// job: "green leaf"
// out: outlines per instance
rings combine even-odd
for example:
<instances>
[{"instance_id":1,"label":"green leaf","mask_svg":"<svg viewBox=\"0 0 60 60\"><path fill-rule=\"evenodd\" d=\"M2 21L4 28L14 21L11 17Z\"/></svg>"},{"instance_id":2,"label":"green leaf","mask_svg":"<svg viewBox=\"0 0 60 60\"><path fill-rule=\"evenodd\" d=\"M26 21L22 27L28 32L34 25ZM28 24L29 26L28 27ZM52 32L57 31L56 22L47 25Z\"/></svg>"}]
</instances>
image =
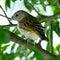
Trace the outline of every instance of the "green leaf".
<instances>
[{"instance_id":1,"label":"green leaf","mask_svg":"<svg viewBox=\"0 0 60 60\"><path fill-rule=\"evenodd\" d=\"M60 37L60 27L58 30L58 34Z\"/></svg>"},{"instance_id":2,"label":"green leaf","mask_svg":"<svg viewBox=\"0 0 60 60\"><path fill-rule=\"evenodd\" d=\"M60 4L60 0L58 0L59 5Z\"/></svg>"},{"instance_id":3,"label":"green leaf","mask_svg":"<svg viewBox=\"0 0 60 60\"><path fill-rule=\"evenodd\" d=\"M13 55L15 54L10 53L12 54L6 54L8 53L4 54L3 54L2 58L3 56L2 60L14 60L14 56Z\"/></svg>"},{"instance_id":4,"label":"green leaf","mask_svg":"<svg viewBox=\"0 0 60 60\"><path fill-rule=\"evenodd\" d=\"M2 48L2 52L6 50L9 45L4 45L4 46L0 48Z\"/></svg>"},{"instance_id":5,"label":"green leaf","mask_svg":"<svg viewBox=\"0 0 60 60\"><path fill-rule=\"evenodd\" d=\"M50 30L50 40L53 40L53 25L52 24L54 23L51 23Z\"/></svg>"},{"instance_id":6,"label":"green leaf","mask_svg":"<svg viewBox=\"0 0 60 60\"><path fill-rule=\"evenodd\" d=\"M50 50L52 54L53 52L53 25L52 24L54 23L51 22L49 34L49 38L50 42L49 41L50 46Z\"/></svg>"},{"instance_id":7,"label":"green leaf","mask_svg":"<svg viewBox=\"0 0 60 60\"><path fill-rule=\"evenodd\" d=\"M60 44L59 44L56 46L57 50L60 49Z\"/></svg>"},{"instance_id":8,"label":"green leaf","mask_svg":"<svg viewBox=\"0 0 60 60\"><path fill-rule=\"evenodd\" d=\"M45 57L40 54L35 52L35 56L37 60L46 60L42 57Z\"/></svg>"},{"instance_id":9,"label":"green leaf","mask_svg":"<svg viewBox=\"0 0 60 60\"><path fill-rule=\"evenodd\" d=\"M4 29L10 30L10 27L9 26Z\"/></svg>"},{"instance_id":10,"label":"green leaf","mask_svg":"<svg viewBox=\"0 0 60 60\"><path fill-rule=\"evenodd\" d=\"M24 0L24 4L27 9L31 12L32 10L32 8L27 1L28 0Z\"/></svg>"},{"instance_id":11,"label":"green leaf","mask_svg":"<svg viewBox=\"0 0 60 60\"><path fill-rule=\"evenodd\" d=\"M43 6L44 11L46 11L46 6Z\"/></svg>"},{"instance_id":12,"label":"green leaf","mask_svg":"<svg viewBox=\"0 0 60 60\"><path fill-rule=\"evenodd\" d=\"M33 4L37 2L37 0L31 0L31 1Z\"/></svg>"},{"instance_id":13,"label":"green leaf","mask_svg":"<svg viewBox=\"0 0 60 60\"><path fill-rule=\"evenodd\" d=\"M58 58L56 57L51 57L47 60L58 60Z\"/></svg>"},{"instance_id":14,"label":"green leaf","mask_svg":"<svg viewBox=\"0 0 60 60\"><path fill-rule=\"evenodd\" d=\"M36 9L39 13L40 11L39 7L36 7Z\"/></svg>"},{"instance_id":15,"label":"green leaf","mask_svg":"<svg viewBox=\"0 0 60 60\"><path fill-rule=\"evenodd\" d=\"M7 8L10 8L10 1L12 0L6 0L5 3L5 7L7 11Z\"/></svg>"},{"instance_id":16,"label":"green leaf","mask_svg":"<svg viewBox=\"0 0 60 60\"><path fill-rule=\"evenodd\" d=\"M49 4L55 4L56 2L56 0L55 1L53 0L48 0Z\"/></svg>"},{"instance_id":17,"label":"green leaf","mask_svg":"<svg viewBox=\"0 0 60 60\"><path fill-rule=\"evenodd\" d=\"M56 35L60 36L60 31L59 24L58 20L54 20L53 25L53 30L58 34Z\"/></svg>"},{"instance_id":18,"label":"green leaf","mask_svg":"<svg viewBox=\"0 0 60 60\"><path fill-rule=\"evenodd\" d=\"M12 0L12 2L15 2L17 0Z\"/></svg>"},{"instance_id":19,"label":"green leaf","mask_svg":"<svg viewBox=\"0 0 60 60\"><path fill-rule=\"evenodd\" d=\"M46 48L49 53L50 50L50 44L49 41Z\"/></svg>"},{"instance_id":20,"label":"green leaf","mask_svg":"<svg viewBox=\"0 0 60 60\"><path fill-rule=\"evenodd\" d=\"M13 32L16 34L21 34L21 33L17 28L17 26L15 27L14 28L12 31Z\"/></svg>"},{"instance_id":21,"label":"green leaf","mask_svg":"<svg viewBox=\"0 0 60 60\"><path fill-rule=\"evenodd\" d=\"M11 48L11 53L14 53L14 49L16 44L14 43Z\"/></svg>"},{"instance_id":22,"label":"green leaf","mask_svg":"<svg viewBox=\"0 0 60 60\"><path fill-rule=\"evenodd\" d=\"M59 13L60 12L60 8L53 6L52 5L52 10L54 13L55 14Z\"/></svg>"},{"instance_id":23,"label":"green leaf","mask_svg":"<svg viewBox=\"0 0 60 60\"><path fill-rule=\"evenodd\" d=\"M21 34L21 33L17 28L15 32L17 34Z\"/></svg>"},{"instance_id":24,"label":"green leaf","mask_svg":"<svg viewBox=\"0 0 60 60\"><path fill-rule=\"evenodd\" d=\"M51 25L49 29L48 29L46 33L47 33L50 43L49 41L47 45L47 50L52 52L53 50L53 27L51 22Z\"/></svg>"},{"instance_id":25,"label":"green leaf","mask_svg":"<svg viewBox=\"0 0 60 60\"><path fill-rule=\"evenodd\" d=\"M2 55L0 53L0 60L2 60Z\"/></svg>"},{"instance_id":26,"label":"green leaf","mask_svg":"<svg viewBox=\"0 0 60 60\"><path fill-rule=\"evenodd\" d=\"M16 52L20 52L20 46L18 46L16 50Z\"/></svg>"},{"instance_id":27,"label":"green leaf","mask_svg":"<svg viewBox=\"0 0 60 60\"><path fill-rule=\"evenodd\" d=\"M32 50L29 50L28 53L28 57L32 52Z\"/></svg>"},{"instance_id":28,"label":"green leaf","mask_svg":"<svg viewBox=\"0 0 60 60\"><path fill-rule=\"evenodd\" d=\"M53 48L53 51L54 55L57 55L57 48Z\"/></svg>"},{"instance_id":29,"label":"green leaf","mask_svg":"<svg viewBox=\"0 0 60 60\"><path fill-rule=\"evenodd\" d=\"M40 0L41 3L44 3L45 0Z\"/></svg>"},{"instance_id":30,"label":"green leaf","mask_svg":"<svg viewBox=\"0 0 60 60\"><path fill-rule=\"evenodd\" d=\"M25 36L24 35L21 36L24 40Z\"/></svg>"},{"instance_id":31,"label":"green leaf","mask_svg":"<svg viewBox=\"0 0 60 60\"><path fill-rule=\"evenodd\" d=\"M4 29L0 28L0 43L5 43L9 42L10 39L8 31Z\"/></svg>"},{"instance_id":32,"label":"green leaf","mask_svg":"<svg viewBox=\"0 0 60 60\"><path fill-rule=\"evenodd\" d=\"M56 26L57 30L56 28L55 31L60 38L60 28Z\"/></svg>"}]
</instances>

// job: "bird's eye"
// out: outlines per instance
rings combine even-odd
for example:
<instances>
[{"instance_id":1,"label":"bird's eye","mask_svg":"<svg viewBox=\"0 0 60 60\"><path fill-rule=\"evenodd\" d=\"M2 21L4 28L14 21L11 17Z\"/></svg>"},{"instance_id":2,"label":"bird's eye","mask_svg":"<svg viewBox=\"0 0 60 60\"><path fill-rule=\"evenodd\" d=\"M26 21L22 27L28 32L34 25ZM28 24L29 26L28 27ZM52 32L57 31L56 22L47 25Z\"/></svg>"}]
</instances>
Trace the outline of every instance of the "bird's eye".
<instances>
[{"instance_id":1,"label":"bird's eye","mask_svg":"<svg viewBox=\"0 0 60 60\"><path fill-rule=\"evenodd\" d=\"M18 17L18 14L16 14L16 17Z\"/></svg>"}]
</instances>

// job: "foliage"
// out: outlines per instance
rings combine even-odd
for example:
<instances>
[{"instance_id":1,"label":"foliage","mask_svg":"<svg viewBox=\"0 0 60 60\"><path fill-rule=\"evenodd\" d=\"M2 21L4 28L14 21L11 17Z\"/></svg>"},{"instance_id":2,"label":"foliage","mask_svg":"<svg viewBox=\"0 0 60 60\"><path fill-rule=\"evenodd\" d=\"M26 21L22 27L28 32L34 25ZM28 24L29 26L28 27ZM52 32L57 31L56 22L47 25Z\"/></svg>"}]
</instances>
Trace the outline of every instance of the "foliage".
<instances>
[{"instance_id":1,"label":"foliage","mask_svg":"<svg viewBox=\"0 0 60 60\"><path fill-rule=\"evenodd\" d=\"M9 42L10 39L9 34L8 32L1 27L0 28L0 44Z\"/></svg>"},{"instance_id":2,"label":"foliage","mask_svg":"<svg viewBox=\"0 0 60 60\"><path fill-rule=\"evenodd\" d=\"M17 43L13 43L13 45L11 47L10 54L6 53L3 53L7 48L8 47L11 45L5 45L3 48L2 45L3 43L7 44L8 41L9 43L10 37L9 39L9 35L7 31L8 30L11 29L6 27L5 28L5 30L4 28L4 27L2 28L1 26L0 28L0 60L13 60L17 57L19 57L21 60L24 56L26 60L34 60L35 57L36 59L37 60L44 60L44 57L40 55L39 54L39 53L35 52L34 53L31 58L31 56L29 58L29 54L30 56L32 52L33 54L33 51L30 50L25 48L26 47L20 46L18 46L16 50L16 52L14 52L14 51L16 44ZM44 23L44 27L46 28L44 28L46 36L49 38L49 43L47 45L46 50L56 55L58 55L56 52L58 51L59 54L60 45L56 46L56 48L53 47L53 37L54 39L53 34L54 36L53 31L60 37L60 23L58 19L60 19L59 17L60 17L59 15L55 15L57 16L52 15L54 16L54 18L50 18L44 19L45 20L41 23ZM37 12L41 14L41 15L45 15L44 16L46 15L42 14L41 13L41 10L39 6L43 6L42 7L45 13L47 10L46 11L47 6L51 7L53 14L54 14L56 14L60 12L60 0L46 0L48 1L44 0L23 0L23 2L24 5L26 9L30 12L32 12L34 9L35 8ZM17 0L5 0L5 10L7 11L9 7L9 10L11 6L11 2L15 3ZM13 27L15 28L11 31L23 38L25 38L25 36L21 34L21 31L20 33L16 27ZM53 57L48 60L60 60L57 58L53 58ZM28 4L30 3L33 5ZM47 2L46 4L44 3ZM19 0L21 1L22 1L22 0ZM31 7L35 7L33 8ZM44 18L43 16L42 18ZM7 30L6 29L5 31L6 28Z\"/></svg>"}]
</instances>

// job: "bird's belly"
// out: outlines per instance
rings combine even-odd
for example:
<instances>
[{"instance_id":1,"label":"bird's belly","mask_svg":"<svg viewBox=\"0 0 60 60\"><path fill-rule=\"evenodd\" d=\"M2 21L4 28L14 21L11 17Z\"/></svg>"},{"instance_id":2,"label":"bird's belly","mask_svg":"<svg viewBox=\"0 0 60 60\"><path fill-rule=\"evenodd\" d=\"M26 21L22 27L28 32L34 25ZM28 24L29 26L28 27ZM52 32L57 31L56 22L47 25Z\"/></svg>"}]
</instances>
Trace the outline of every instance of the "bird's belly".
<instances>
[{"instance_id":1,"label":"bird's belly","mask_svg":"<svg viewBox=\"0 0 60 60\"><path fill-rule=\"evenodd\" d=\"M31 29L27 27L22 28L22 27L19 28L18 26L19 31L24 35L25 35L26 39L28 39L28 38L38 42L39 39L40 41L40 36L39 38L38 34L34 33L36 32Z\"/></svg>"}]
</instances>

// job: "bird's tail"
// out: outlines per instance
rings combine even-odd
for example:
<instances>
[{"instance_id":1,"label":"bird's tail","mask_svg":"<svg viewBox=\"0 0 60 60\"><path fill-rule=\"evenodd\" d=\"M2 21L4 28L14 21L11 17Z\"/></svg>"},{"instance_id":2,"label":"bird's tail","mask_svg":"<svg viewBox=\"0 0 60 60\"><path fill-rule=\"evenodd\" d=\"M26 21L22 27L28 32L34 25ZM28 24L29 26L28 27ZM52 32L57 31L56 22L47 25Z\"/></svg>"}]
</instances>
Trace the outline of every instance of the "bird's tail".
<instances>
[{"instance_id":1,"label":"bird's tail","mask_svg":"<svg viewBox=\"0 0 60 60\"><path fill-rule=\"evenodd\" d=\"M37 29L39 35L42 40L44 40L48 41L50 40L46 37L43 29L39 28L40 29Z\"/></svg>"}]
</instances>

